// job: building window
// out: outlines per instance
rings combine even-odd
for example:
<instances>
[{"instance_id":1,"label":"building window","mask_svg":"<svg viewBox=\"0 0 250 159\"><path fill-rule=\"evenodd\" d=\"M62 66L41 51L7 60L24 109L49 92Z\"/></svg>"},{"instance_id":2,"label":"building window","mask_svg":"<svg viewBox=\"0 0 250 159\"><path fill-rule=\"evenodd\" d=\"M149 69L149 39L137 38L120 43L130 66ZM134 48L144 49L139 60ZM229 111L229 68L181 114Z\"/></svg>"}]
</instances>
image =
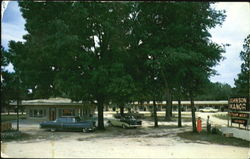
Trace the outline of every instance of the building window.
<instances>
[{"instance_id":1,"label":"building window","mask_svg":"<svg viewBox=\"0 0 250 159\"><path fill-rule=\"evenodd\" d=\"M46 115L46 109L30 109L29 114L30 117L36 117L40 118L41 117L45 117Z\"/></svg>"},{"instance_id":2,"label":"building window","mask_svg":"<svg viewBox=\"0 0 250 159\"><path fill-rule=\"evenodd\" d=\"M59 114L60 118L62 116L75 116L75 110L73 109L59 109Z\"/></svg>"}]
</instances>

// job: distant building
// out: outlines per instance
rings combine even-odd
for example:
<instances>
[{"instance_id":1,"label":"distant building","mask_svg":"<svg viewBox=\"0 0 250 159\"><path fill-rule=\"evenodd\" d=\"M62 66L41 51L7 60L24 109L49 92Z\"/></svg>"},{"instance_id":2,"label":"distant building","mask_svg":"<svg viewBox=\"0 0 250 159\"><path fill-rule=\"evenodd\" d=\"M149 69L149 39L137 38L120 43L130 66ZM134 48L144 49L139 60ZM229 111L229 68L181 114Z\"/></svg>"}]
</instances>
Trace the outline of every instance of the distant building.
<instances>
[{"instance_id":1,"label":"distant building","mask_svg":"<svg viewBox=\"0 0 250 159\"><path fill-rule=\"evenodd\" d=\"M194 101L195 108L198 110L205 107L210 107L218 109L222 111L228 109L228 102L227 100L223 100L221 101ZM140 111L147 111L153 108L153 101L148 101L141 103L137 101L133 102L130 104L132 105ZM181 106L183 111L187 111L191 110L191 102L189 101L181 101ZM157 109L159 111L161 111L165 109L167 101L156 101ZM178 106L178 101L172 101L172 106L174 111L177 110Z\"/></svg>"},{"instance_id":2,"label":"distant building","mask_svg":"<svg viewBox=\"0 0 250 159\"><path fill-rule=\"evenodd\" d=\"M42 99L30 100L22 101L22 106L24 106L26 114L27 119L42 120L40 121L47 120L54 120L59 117L64 116L79 116L86 119L87 118L91 117L94 113L96 108L95 105L88 103L77 102L73 102L69 99L61 98L52 98L48 99ZM14 102L9 105L16 105L16 102Z\"/></svg>"},{"instance_id":3,"label":"distant building","mask_svg":"<svg viewBox=\"0 0 250 159\"><path fill-rule=\"evenodd\" d=\"M43 121L44 120L54 120L59 117L64 116L79 116L86 119L94 115L96 110L96 105L88 102L83 103L81 102L73 102L69 99L63 98L51 98L49 99L45 99L27 100L22 101L22 107L24 107L26 113L27 119L39 120ZM218 109L221 111L228 110L228 103L227 99L222 101L194 101L195 108L198 110L205 107L210 107ZM135 101L125 105L126 110L129 108L136 111L151 111L153 108L153 101L145 101L141 102ZM104 107L105 111L119 111L119 105L110 103ZM181 101L181 107L182 111L191 111L191 105L190 101ZM166 101L156 101L157 109L159 111L164 111L166 107ZM173 111L177 111L178 105L178 101L172 101L172 107ZM16 107L16 102L13 102L9 104Z\"/></svg>"}]
</instances>

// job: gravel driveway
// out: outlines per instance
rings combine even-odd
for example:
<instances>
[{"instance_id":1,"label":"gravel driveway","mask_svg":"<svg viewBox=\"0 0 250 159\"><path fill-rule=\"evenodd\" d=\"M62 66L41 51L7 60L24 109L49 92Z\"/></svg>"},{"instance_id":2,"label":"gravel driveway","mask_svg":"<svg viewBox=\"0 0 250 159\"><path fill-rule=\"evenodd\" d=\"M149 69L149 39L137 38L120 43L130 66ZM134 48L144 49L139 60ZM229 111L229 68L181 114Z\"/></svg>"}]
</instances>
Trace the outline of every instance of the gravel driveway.
<instances>
[{"instance_id":1,"label":"gravel driveway","mask_svg":"<svg viewBox=\"0 0 250 159\"><path fill-rule=\"evenodd\" d=\"M106 127L106 131L101 132L99 131L93 133L71 132L50 132L39 129L38 124L27 123L23 122L20 126L22 131L31 135L30 139L22 141L5 142L1 144L1 152L2 152L9 157L16 158L86 158L160 158L233 158L237 159L244 158L244 159L249 157L249 149L243 147L227 146L214 144L210 144L205 142L196 143L192 143L177 136L177 132L191 131L191 122L182 123L185 125L181 128L176 127L177 123L175 122L159 122L160 127L156 129L153 126L154 123L149 121L143 121L143 127L135 129L125 129L113 127Z\"/></svg>"}]
</instances>

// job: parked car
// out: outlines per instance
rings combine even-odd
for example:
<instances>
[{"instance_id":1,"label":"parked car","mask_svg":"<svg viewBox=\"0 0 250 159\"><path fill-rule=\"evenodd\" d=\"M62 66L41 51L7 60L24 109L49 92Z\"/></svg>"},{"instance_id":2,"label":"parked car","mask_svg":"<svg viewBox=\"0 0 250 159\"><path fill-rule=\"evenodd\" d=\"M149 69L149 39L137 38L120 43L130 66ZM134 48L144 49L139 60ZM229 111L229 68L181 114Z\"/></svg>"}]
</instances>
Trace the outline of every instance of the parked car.
<instances>
[{"instance_id":1,"label":"parked car","mask_svg":"<svg viewBox=\"0 0 250 159\"><path fill-rule=\"evenodd\" d=\"M53 121L47 121L40 123L40 128L43 129L47 129L52 131L61 130L68 130L77 131L81 131L85 132L94 131L96 127L95 125L95 121L87 120L89 121L83 121L79 118L81 117L73 116L62 116L64 117L60 117Z\"/></svg>"},{"instance_id":2,"label":"parked car","mask_svg":"<svg viewBox=\"0 0 250 159\"><path fill-rule=\"evenodd\" d=\"M116 126L124 128L133 128L140 127L142 125L142 121L140 120L135 119L133 116L123 115L125 116L120 116L119 118L115 118L115 119L108 120L108 124L111 126Z\"/></svg>"},{"instance_id":3,"label":"parked car","mask_svg":"<svg viewBox=\"0 0 250 159\"><path fill-rule=\"evenodd\" d=\"M133 113L135 112L130 112L132 113L124 113L124 116L132 116L136 119L141 119L145 118L144 115L145 114L141 114L137 112ZM120 113L118 113L114 115L115 118L119 118L120 119L122 117Z\"/></svg>"},{"instance_id":4,"label":"parked car","mask_svg":"<svg viewBox=\"0 0 250 159\"><path fill-rule=\"evenodd\" d=\"M211 107L206 107L203 109L199 109L201 113L202 112L218 112L220 110L216 109L215 109Z\"/></svg>"}]
</instances>

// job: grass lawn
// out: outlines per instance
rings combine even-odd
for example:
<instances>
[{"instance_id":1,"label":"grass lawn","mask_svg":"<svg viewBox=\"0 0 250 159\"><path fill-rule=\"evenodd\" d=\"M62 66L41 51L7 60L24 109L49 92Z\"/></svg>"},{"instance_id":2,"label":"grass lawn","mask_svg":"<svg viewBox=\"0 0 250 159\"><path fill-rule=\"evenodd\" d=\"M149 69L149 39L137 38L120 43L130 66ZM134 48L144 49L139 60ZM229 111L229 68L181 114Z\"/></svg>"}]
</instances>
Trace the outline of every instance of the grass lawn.
<instances>
[{"instance_id":1,"label":"grass lawn","mask_svg":"<svg viewBox=\"0 0 250 159\"><path fill-rule=\"evenodd\" d=\"M217 114L213 115L214 117L224 120L228 120L228 114Z\"/></svg>"},{"instance_id":2,"label":"grass lawn","mask_svg":"<svg viewBox=\"0 0 250 159\"><path fill-rule=\"evenodd\" d=\"M249 147L250 142L240 139L232 137L225 137L221 135L215 134L207 134L207 132L205 131L200 132L202 133L185 132L177 134L180 137L190 141L191 142L197 141L196 142L198 143L207 142L215 144L227 145L243 147Z\"/></svg>"},{"instance_id":3,"label":"grass lawn","mask_svg":"<svg viewBox=\"0 0 250 159\"><path fill-rule=\"evenodd\" d=\"M15 114L11 114L9 115L5 114L1 114L1 122L9 121L16 120L17 120L17 115ZM26 119L26 115L25 114L21 115L23 114L19 114L19 118L22 119Z\"/></svg>"},{"instance_id":4,"label":"grass lawn","mask_svg":"<svg viewBox=\"0 0 250 159\"><path fill-rule=\"evenodd\" d=\"M10 129L12 130L9 130L1 132L1 139L4 141L13 141L22 140L26 140L31 138L31 134L30 136L29 134L14 130L15 129Z\"/></svg>"}]
</instances>

